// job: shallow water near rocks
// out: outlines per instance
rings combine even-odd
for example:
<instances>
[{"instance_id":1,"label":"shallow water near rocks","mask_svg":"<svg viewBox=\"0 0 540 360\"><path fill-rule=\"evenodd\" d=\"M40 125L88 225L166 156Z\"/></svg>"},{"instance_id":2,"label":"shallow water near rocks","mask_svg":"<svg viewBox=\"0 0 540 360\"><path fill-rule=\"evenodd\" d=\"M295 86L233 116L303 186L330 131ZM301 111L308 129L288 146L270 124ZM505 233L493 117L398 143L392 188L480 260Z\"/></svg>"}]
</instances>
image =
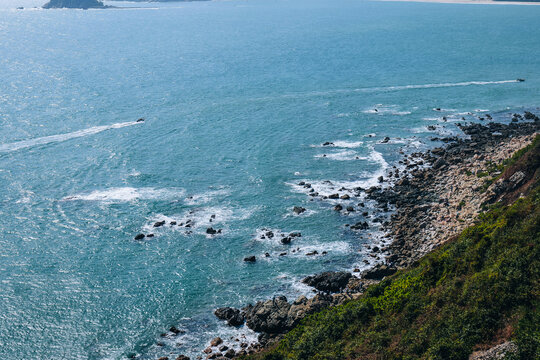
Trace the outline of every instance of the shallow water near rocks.
<instances>
[{"instance_id":1,"label":"shallow water near rocks","mask_svg":"<svg viewBox=\"0 0 540 360\"><path fill-rule=\"evenodd\" d=\"M489 113L499 121L510 121L510 113L538 106L540 53L539 7L306 0L269 2L260 0L180 3L113 3L138 9L72 11L14 10L18 2L10 0L0 6L0 283L0 357L4 359L56 358L77 359L121 359L131 355L146 359L182 354L197 355L215 335L254 338L246 329L231 329L216 320L211 311L220 306L241 306L280 293L292 298L312 291L298 280L324 270L350 270L373 261L365 247L379 238L369 202L364 203L371 217L365 220L360 211L348 214L334 212L333 205L356 206L365 199L323 200L306 195L310 189L296 184L307 181L322 196L347 188L371 186L401 159L400 150L410 154L439 144L429 139L458 133L455 123ZM283 246L278 237L261 239L266 228L278 233L302 232L302 236ZM374 226L364 233L352 232L344 225L366 220ZM161 337L173 324L183 333ZM155 235L140 242L133 239L138 233ZM257 262L249 265L241 260L255 254ZM293 213L294 205L307 208L300 216ZM222 234L207 235L208 228L221 229ZM165 220L165 225L154 228L154 223ZM191 227L177 226L191 220Z\"/></svg>"}]
</instances>

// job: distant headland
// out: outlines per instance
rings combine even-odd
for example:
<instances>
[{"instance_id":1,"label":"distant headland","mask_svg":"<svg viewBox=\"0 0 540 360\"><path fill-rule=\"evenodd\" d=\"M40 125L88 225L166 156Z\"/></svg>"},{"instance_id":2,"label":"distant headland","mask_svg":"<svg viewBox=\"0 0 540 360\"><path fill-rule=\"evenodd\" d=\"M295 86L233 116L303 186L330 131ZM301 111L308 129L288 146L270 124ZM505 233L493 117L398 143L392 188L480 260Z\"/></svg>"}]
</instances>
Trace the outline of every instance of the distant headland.
<instances>
[{"instance_id":1,"label":"distant headland","mask_svg":"<svg viewBox=\"0 0 540 360\"><path fill-rule=\"evenodd\" d=\"M44 5L43 4L43 8L47 9L62 8L76 8L80 9L95 8L108 8L101 1L97 0L51 0Z\"/></svg>"}]
</instances>

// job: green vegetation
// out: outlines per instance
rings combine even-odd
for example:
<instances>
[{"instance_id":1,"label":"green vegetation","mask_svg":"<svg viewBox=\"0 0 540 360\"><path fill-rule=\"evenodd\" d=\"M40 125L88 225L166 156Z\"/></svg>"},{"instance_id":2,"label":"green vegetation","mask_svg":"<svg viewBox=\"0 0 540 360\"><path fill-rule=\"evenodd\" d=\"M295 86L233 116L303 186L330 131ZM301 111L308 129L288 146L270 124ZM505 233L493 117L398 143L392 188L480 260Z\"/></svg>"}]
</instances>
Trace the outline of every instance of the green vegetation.
<instances>
[{"instance_id":1,"label":"green vegetation","mask_svg":"<svg viewBox=\"0 0 540 360\"><path fill-rule=\"evenodd\" d=\"M466 359L475 349L484 349L510 338L518 344L519 352L512 359L540 359L540 188L537 183L527 197L518 200L510 206L500 205L481 216L477 224L464 231L458 238L427 255L412 268L402 271L369 288L361 298L307 317L271 350L252 356L256 359L274 360L283 359ZM513 165L532 147L538 148L540 144L538 136L535 143L508 161L505 166Z\"/></svg>"}]
</instances>

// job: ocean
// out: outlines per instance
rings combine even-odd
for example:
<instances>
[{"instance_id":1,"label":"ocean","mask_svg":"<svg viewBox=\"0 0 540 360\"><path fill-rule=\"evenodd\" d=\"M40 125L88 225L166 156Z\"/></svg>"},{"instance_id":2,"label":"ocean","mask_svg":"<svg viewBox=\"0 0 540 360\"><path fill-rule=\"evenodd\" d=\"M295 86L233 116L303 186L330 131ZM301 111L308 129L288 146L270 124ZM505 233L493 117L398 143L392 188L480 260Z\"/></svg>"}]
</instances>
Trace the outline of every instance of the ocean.
<instances>
[{"instance_id":1,"label":"ocean","mask_svg":"<svg viewBox=\"0 0 540 360\"><path fill-rule=\"evenodd\" d=\"M45 10L29 8L42 2L7 0L0 4L0 359L148 359L185 354L195 358L214 336L255 339L257 335L244 328L229 328L211 313L219 306L243 306L281 293L291 299L313 291L300 282L303 277L326 270L362 270L379 260L370 256L367 246L383 241L372 205L361 197L334 200L308 195L312 187L321 197L355 187L371 187L406 154L441 145L430 138L458 135L457 122L474 121L488 113L500 121L509 121L512 113L540 106L540 6L438 4L342 0L244 0L173 3L108 3L125 9L93 10ZM344 225L368 220L371 229L354 232ZM280 243L280 234L302 232L288 245ZM354 212L336 212L333 208L337 203L355 208ZM249 254L257 257L256 264L242 261ZM177 336L167 331L173 325L182 331ZM306 211L296 216L294 206L304 207ZM139 233L155 236L134 240ZM221 234L206 234L211 226ZM275 237L261 236L271 229Z\"/></svg>"}]
</instances>

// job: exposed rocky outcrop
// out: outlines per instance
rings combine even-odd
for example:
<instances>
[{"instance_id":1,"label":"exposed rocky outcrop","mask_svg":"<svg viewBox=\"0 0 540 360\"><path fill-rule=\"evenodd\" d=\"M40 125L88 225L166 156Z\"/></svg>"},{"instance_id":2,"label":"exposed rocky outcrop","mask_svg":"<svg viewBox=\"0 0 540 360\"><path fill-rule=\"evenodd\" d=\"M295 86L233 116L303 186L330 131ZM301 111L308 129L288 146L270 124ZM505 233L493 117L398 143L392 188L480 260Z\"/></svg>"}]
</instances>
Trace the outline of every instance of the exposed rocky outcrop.
<instances>
[{"instance_id":1,"label":"exposed rocky outcrop","mask_svg":"<svg viewBox=\"0 0 540 360\"><path fill-rule=\"evenodd\" d=\"M469 358L469 360L500 360L510 357L508 356L517 352L517 348L516 344L508 340L507 342L500 344L489 349L485 351L479 351L472 354Z\"/></svg>"},{"instance_id":2,"label":"exposed rocky outcrop","mask_svg":"<svg viewBox=\"0 0 540 360\"><path fill-rule=\"evenodd\" d=\"M106 8L102 1L96 0L51 0L43 6L44 9L65 8L76 8L80 9L97 8Z\"/></svg>"},{"instance_id":3,"label":"exposed rocky outcrop","mask_svg":"<svg viewBox=\"0 0 540 360\"><path fill-rule=\"evenodd\" d=\"M338 292L344 289L347 285L352 275L347 272L323 272L323 273L307 277L302 280L302 282L320 291L328 293L333 293Z\"/></svg>"},{"instance_id":4,"label":"exposed rocky outcrop","mask_svg":"<svg viewBox=\"0 0 540 360\"><path fill-rule=\"evenodd\" d=\"M431 163L433 167L413 170L409 175L398 180L393 187L384 188L378 187L366 191L369 198L377 201L382 208L392 204L397 209L385 229L388 238L392 238L393 242L386 248L386 268L374 268L363 275L373 279L385 276L384 272L407 267L426 253L450 239L472 224L474 220L484 209L486 205L510 196L519 196L519 190L533 179L538 165L532 165L528 169L515 170L501 175L499 168L503 161L532 141L535 135L540 129L540 121L534 121L505 124L499 123L460 125L461 129L470 139L453 139L445 147L435 148L425 154L412 154L427 163ZM495 182L488 186L490 181Z\"/></svg>"}]
</instances>

